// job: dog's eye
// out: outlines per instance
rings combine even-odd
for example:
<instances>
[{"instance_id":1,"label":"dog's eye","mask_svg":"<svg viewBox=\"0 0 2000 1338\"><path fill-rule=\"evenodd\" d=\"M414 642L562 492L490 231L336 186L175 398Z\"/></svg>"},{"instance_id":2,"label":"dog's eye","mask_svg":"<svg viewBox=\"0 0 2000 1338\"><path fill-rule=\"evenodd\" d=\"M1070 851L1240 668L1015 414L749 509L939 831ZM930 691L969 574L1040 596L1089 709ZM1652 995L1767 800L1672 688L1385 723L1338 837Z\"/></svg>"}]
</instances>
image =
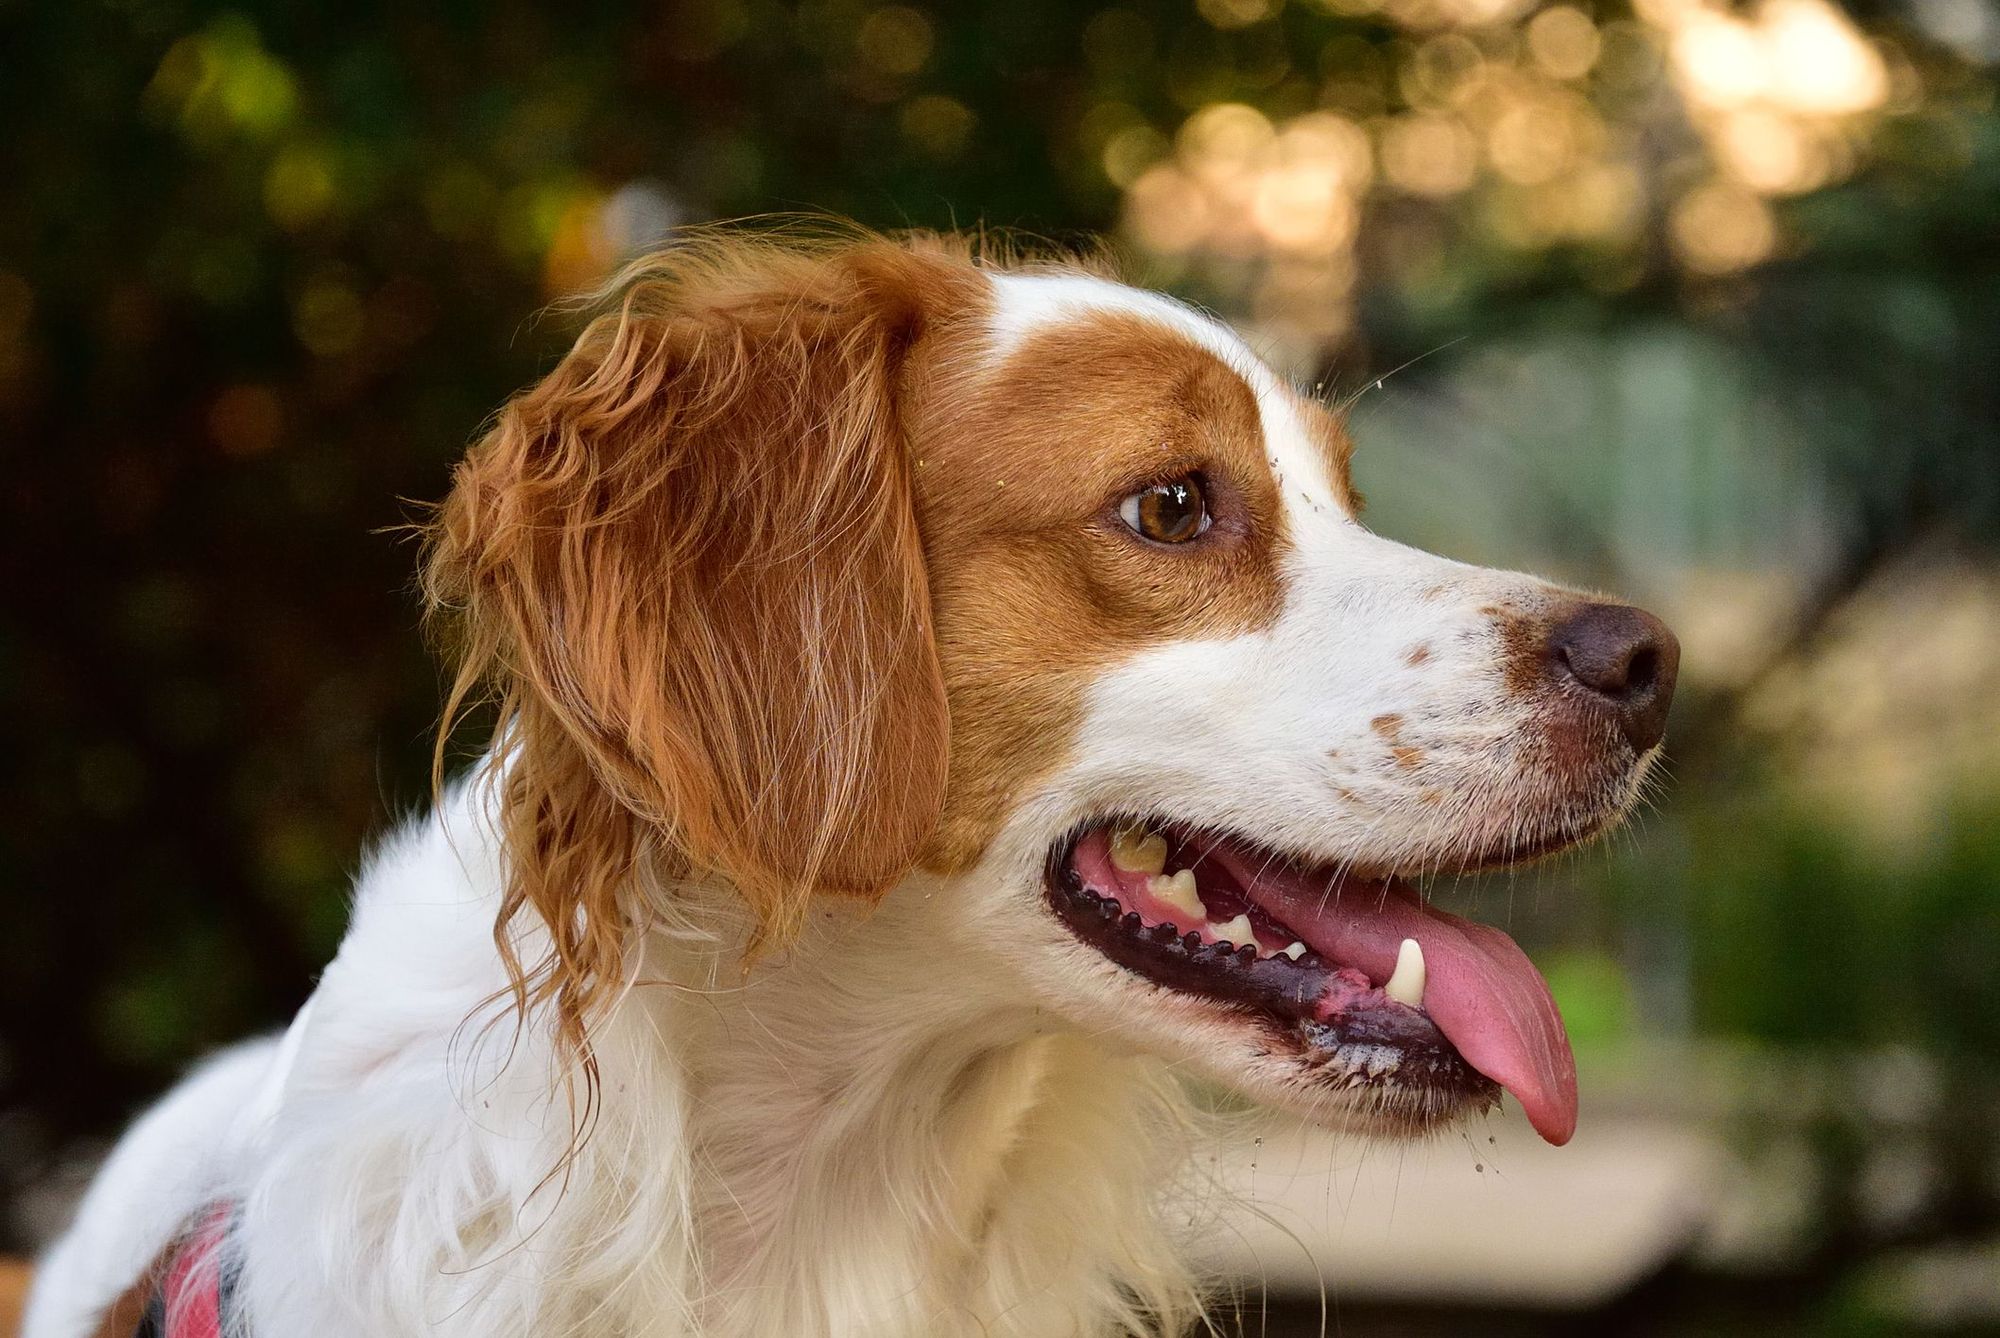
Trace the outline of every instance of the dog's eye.
<instances>
[{"instance_id":1,"label":"dog's eye","mask_svg":"<svg viewBox=\"0 0 2000 1338\"><path fill-rule=\"evenodd\" d=\"M1128 527L1145 538L1161 543L1178 544L1193 539L1208 529L1211 522L1202 485L1197 477L1189 476L1148 487L1125 498L1119 508L1120 517Z\"/></svg>"}]
</instances>

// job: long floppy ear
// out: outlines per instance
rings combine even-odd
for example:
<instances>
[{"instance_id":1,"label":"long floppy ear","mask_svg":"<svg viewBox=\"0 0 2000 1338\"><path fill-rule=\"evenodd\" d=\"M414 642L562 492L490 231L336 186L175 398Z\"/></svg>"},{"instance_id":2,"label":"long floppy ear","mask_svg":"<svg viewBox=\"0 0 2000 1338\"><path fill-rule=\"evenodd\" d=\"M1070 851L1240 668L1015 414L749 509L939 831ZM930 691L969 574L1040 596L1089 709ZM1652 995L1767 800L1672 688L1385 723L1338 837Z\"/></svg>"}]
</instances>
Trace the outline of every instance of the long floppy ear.
<instances>
[{"instance_id":1,"label":"long floppy ear","mask_svg":"<svg viewBox=\"0 0 2000 1338\"><path fill-rule=\"evenodd\" d=\"M927 319L920 280L949 264L881 241L812 254L771 242L719 239L672 250L641 267L548 378L510 403L459 468L453 491L432 522L425 584L433 606L455 623L461 666L448 717L481 691L496 699L510 883L498 932L523 1005L552 998L563 1030L583 1048L583 1018L619 981L639 906L630 903L635 872L664 858L672 875L721 875L751 904L763 943L786 941L800 926L813 890L877 897L913 864L939 813L946 765L947 716L895 389L902 361ZM554 936L552 960L525 971L511 954L509 923L531 906Z\"/></svg>"}]
</instances>

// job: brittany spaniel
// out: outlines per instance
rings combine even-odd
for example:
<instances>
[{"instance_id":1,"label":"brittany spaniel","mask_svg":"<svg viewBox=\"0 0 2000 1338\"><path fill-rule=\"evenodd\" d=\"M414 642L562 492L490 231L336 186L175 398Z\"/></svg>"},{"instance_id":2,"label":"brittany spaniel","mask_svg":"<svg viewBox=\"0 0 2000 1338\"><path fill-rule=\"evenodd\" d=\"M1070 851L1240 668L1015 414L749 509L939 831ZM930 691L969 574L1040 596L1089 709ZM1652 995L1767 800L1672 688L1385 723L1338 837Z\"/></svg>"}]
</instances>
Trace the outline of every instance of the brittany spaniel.
<instances>
[{"instance_id":1,"label":"brittany spaniel","mask_svg":"<svg viewBox=\"0 0 2000 1338\"><path fill-rule=\"evenodd\" d=\"M1067 264L982 262L948 239L790 241L719 234L691 239L636 267L558 367L502 410L431 521L424 587L459 670L446 718L489 709L494 741L477 767L366 861L342 948L288 1031L218 1055L133 1126L40 1271L27 1338L113 1332L169 1279L164 1332L400 1337L1180 1333L1202 1309L1173 1197L1193 1118L1182 1070L1357 1135L1422 1137L1513 1097L1551 1143L1569 1139L1578 1111L1574 1062L1548 988L1504 932L1432 909L1407 878L1525 861L1599 833L1630 805L1660 744L1679 651L1670 632L1638 609L1403 548L1363 527L1341 418L1293 389L1214 318Z\"/></svg>"}]
</instances>

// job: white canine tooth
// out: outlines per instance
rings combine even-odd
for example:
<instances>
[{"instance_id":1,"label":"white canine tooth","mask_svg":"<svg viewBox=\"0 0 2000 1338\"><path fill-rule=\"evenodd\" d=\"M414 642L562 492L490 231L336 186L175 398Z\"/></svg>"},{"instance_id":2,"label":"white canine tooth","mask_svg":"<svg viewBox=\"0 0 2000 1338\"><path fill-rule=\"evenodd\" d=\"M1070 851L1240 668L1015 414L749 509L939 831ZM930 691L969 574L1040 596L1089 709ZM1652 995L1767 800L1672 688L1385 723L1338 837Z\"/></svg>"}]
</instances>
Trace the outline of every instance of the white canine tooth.
<instances>
[{"instance_id":1,"label":"white canine tooth","mask_svg":"<svg viewBox=\"0 0 2000 1338\"><path fill-rule=\"evenodd\" d=\"M1167 855L1167 844L1164 837L1135 827L1121 827L1114 829L1109 842L1109 853L1112 864L1121 871L1160 875L1164 869Z\"/></svg>"},{"instance_id":2,"label":"white canine tooth","mask_svg":"<svg viewBox=\"0 0 2000 1338\"><path fill-rule=\"evenodd\" d=\"M1246 914L1240 914L1226 922L1210 925L1211 932L1219 939L1238 945L1255 944L1254 932Z\"/></svg>"},{"instance_id":3,"label":"white canine tooth","mask_svg":"<svg viewBox=\"0 0 2000 1338\"><path fill-rule=\"evenodd\" d=\"M1301 959L1307 950L1302 941L1295 940L1279 951L1295 962Z\"/></svg>"},{"instance_id":4,"label":"white canine tooth","mask_svg":"<svg viewBox=\"0 0 2000 1338\"><path fill-rule=\"evenodd\" d=\"M1156 874L1149 879L1147 886L1152 896L1177 911L1196 920L1206 920L1206 908L1198 897L1195 876L1191 870L1183 869L1168 877Z\"/></svg>"},{"instance_id":5,"label":"white canine tooth","mask_svg":"<svg viewBox=\"0 0 2000 1338\"><path fill-rule=\"evenodd\" d=\"M1401 941L1394 971L1383 987L1384 993L1389 997L1412 1008L1421 1008L1426 984L1426 968L1420 944L1414 938L1406 938Z\"/></svg>"}]
</instances>

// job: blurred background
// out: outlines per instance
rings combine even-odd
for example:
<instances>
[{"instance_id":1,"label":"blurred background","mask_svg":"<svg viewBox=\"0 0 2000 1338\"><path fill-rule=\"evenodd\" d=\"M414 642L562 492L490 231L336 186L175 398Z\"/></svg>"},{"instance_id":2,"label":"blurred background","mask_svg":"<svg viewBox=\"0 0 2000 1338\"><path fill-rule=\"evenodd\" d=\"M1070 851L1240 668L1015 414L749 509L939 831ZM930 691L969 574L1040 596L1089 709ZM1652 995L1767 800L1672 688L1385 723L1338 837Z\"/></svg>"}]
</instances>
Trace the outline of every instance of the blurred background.
<instances>
[{"instance_id":1,"label":"blurred background","mask_svg":"<svg viewBox=\"0 0 2000 1338\"><path fill-rule=\"evenodd\" d=\"M1543 870L1435 891L1516 933L1552 977L1584 1067L1583 1133L1547 1154L1506 1120L1424 1149L1363 1151L1278 1123L1217 1155L1241 1202L1209 1236L1253 1333L2000 1333L2000 13L1986 0L1022 0L983 6L853 0L429 5L0 0L0 565L5 804L0 807L0 1250L29 1251L57 1225L107 1135L196 1055L292 1011L342 932L346 882L369 835L423 801L439 680L417 632L407 522L490 411L559 356L575 325L547 308L686 221L823 209L881 227L992 224L1056 240L1113 237L1131 275L1218 310L1283 369L1351 408L1374 527L1458 558L1533 568L1633 596L1670 617L1687 645L1665 790L1625 835Z\"/></svg>"}]
</instances>

